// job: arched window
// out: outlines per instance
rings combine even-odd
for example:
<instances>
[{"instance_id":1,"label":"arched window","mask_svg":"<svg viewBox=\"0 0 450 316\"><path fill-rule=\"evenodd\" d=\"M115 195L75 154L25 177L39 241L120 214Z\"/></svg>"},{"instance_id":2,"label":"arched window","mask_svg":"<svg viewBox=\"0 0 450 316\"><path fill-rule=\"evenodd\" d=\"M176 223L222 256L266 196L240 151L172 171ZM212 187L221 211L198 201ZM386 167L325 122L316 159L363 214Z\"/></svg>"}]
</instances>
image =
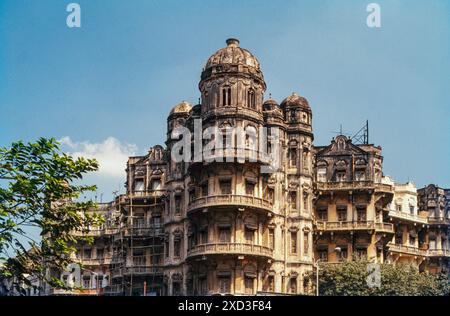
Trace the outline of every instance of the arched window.
<instances>
[{"instance_id":1,"label":"arched window","mask_svg":"<svg viewBox=\"0 0 450 316\"><path fill-rule=\"evenodd\" d=\"M255 97L255 93L253 89L249 89L247 95L247 104L250 108L254 109L256 108Z\"/></svg>"}]
</instances>

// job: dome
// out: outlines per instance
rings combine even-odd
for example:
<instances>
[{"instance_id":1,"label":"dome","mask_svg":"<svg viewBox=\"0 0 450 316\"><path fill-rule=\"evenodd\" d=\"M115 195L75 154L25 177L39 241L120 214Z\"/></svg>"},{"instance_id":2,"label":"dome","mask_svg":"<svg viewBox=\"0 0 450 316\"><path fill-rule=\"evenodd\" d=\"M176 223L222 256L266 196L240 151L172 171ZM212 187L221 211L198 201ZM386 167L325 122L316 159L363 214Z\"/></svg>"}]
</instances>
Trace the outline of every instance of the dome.
<instances>
[{"instance_id":1,"label":"dome","mask_svg":"<svg viewBox=\"0 0 450 316\"><path fill-rule=\"evenodd\" d=\"M264 101L263 106L263 110L266 111L270 111L279 108L279 105L274 99L270 98L268 100Z\"/></svg>"},{"instance_id":2,"label":"dome","mask_svg":"<svg viewBox=\"0 0 450 316\"><path fill-rule=\"evenodd\" d=\"M283 100L280 106L284 109L284 108L289 107L299 107L308 108L310 107L308 101L303 97L294 92L294 93Z\"/></svg>"},{"instance_id":3,"label":"dome","mask_svg":"<svg viewBox=\"0 0 450 316\"><path fill-rule=\"evenodd\" d=\"M173 107L171 111L170 110L170 115L178 113L189 113L192 108L192 105L186 101L182 101L182 102Z\"/></svg>"},{"instance_id":4,"label":"dome","mask_svg":"<svg viewBox=\"0 0 450 316\"><path fill-rule=\"evenodd\" d=\"M205 66L205 70L206 69L219 65L229 64L238 65L243 65L254 68L258 70L260 69L260 64L256 57L251 53L247 50L239 47L239 40L234 38L226 39L227 47L220 49L212 55L209 58Z\"/></svg>"}]
</instances>

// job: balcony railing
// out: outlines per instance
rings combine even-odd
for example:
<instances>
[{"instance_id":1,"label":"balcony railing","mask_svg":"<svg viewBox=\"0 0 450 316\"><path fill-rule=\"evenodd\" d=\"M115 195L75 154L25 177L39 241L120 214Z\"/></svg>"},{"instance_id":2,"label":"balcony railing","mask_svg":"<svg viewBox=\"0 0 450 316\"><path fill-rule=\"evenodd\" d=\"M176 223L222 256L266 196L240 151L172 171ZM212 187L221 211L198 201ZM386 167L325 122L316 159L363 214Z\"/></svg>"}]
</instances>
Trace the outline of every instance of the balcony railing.
<instances>
[{"instance_id":1,"label":"balcony railing","mask_svg":"<svg viewBox=\"0 0 450 316\"><path fill-rule=\"evenodd\" d=\"M450 225L450 218L447 218L443 216L438 216L440 217L428 217L428 223L431 224L448 225Z\"/></svg>"},{"instance_id":2,"label":"balcony railing","mask_svg":"<svg viewBox=\"0 0 450 316\"><path fill-rule=\"evenodd\" d=\"M104 294L107 295L119 295L123 294L124 288L121 284L115 284L113 285L107 286L104 290Z\"/></svg>"},{"instance_id":3,"label":"balcony railing","mask_svg":"<svg viewBox=\"0 0 450 316\"><path fill-rule=\"evenodd\" d=\"M77 230L72 232L73 235L76 236L90 236L94 237L99 236L103 234L104 234L104 229L90 229L88 230Z\"/></svg>"},{"instance_id":4,"label":"balcony railing","mask_svg":"<svg viewBox=\"0 0 450 316\"><path fill-rule=\"evenodd\" d=\"M129 198L134 198L132 199L139 198L157 198L161 197L165 194L166 190L144 190L140 191L132 191L127 194L123 194L118 197L119 199L119 203L129 203Z\"/></svg>"},{"instance_id":5,"label":"balcony railing","mask_svg":"<svg viewBox=\"0 0 450 316\"><path fill-rule=\"evenodd\" d=\"M188 252L188 257L215 254L237 254L259 256L269 257L269 258L273 257L273 249L265 246L243 243L233 243L212 243L196 245L191 248Z\"/></svg>"},{"instance_id":6,"label":"balcony railing","mask_svg":"<svg viewBox=\"0 0 450 316\"><path fill-rule=\"evenodd\" d=\"M108 265L112 262L112 258L110 257L104 257L100 258L75 258L72 260L76 263L79 263L83 265L90 266L104 265Z\"/></svg>"},{"instance_id":7,"label":"balcony railing","mask_svg":"<svg viewBox=\"0 0 450 316\"><path fill-rule=\"evenodd\" d=\"M130 266L119 268L118 268L111 270L112 277L114 278L131 275L131 274L136 275L151 274L155 274L162 275L163 273L163 267L158 265L158 266L154 265L152 266L148 265L150 266Z\"/></svg>"},{"instance_id":8,"label":"balcony railing","mask_svg":"<svg viewBox=\"0 0 450 316\"><path fill-rule=\"evenodd\" d=\"M394 225L390 223L375 223L375 230L380 232L391 233L393 234L394 232Z\"/></svg>"},{"instance_id":9,"label":"balcony railing","mask_svg":"<svg viewBox=\"0 0 450 316\"><path fill-rule=\"evenodd\" d=\"M362 230L375 230L373 229L390 232L393 232L393 224L387 223L376 223L373 221L338 221L334 222L322 221L317 221L316 224L317 230L332 231L339 231Z\"/></svg>"},{"instance_id":10,"label":"balcony railing","mask_svg":"<svg viewBox=\"0 0 450 316\"><path fill-rule=\"evenodd\" d=\"M432 250L428 250L428 256L431 257L450 257L450 250L448 249L434 249Z\"/></svg>"},{"instance_id":11,"label":"balcony railing","mask_svg":"<svg viewBox=\"0 0 450 316\"><path fill-rule=\"evenodd\" d=\"M375 183L374 181L367 180L363 181L344 181L322 182L317 182L317 189L325 191L344 190L342 191L349 190L369 190L371 189L376 191L387 192L393 192L393 188L391 185L380 183Z\"/></svg>"},{"instance_id":12,"label":"balcony railing","mask_svg":"<svg viewBox=\"0 0 450 316\"><path fill-rule=\"evenodd\" d=\"M272 212L273 204L269 201L261 198L248 195L238 195L229 194L225 195L218 195L202 197L196 199L190 202L188 206L188 212L192 211L196 209L217 206L246 206L256 208L263 209L267 211Z\"/></svg>"},{"instance_id":13,"label":"balcony railing","mask_svg":"<svg viewBox=\"0 0 450 316\"><path fill-rule=\"evenodd\" d=\"M408 221L413 222L419 223L426 224L428 223L427 218L421 217L415 214L412 214L404 212L391 210L388 215L391 217Z\"/></svg>"},{"instance_id":14,"label":"balcony railing","mask_svg":"<svg viewBox=\"0 0 450 316\"><path fill-rule=\"evenodd\" d=\"M230 160L235 161L247 161L260 163L265 164L272 164L272 157L266 153L262 151L249 147L231 147L223 149L221 148L216 148L211 152L203 151L203 158L201 162L204 164L210 162L218 162ZM193 161L190 166L198 164L198 162Z\"/></svg>"},{"instance_id":15,"label":"balcony railing","mask_svg":"<svg viewBox=\"0 0 450 316\"><path fill-rule=\"evenodd\" d=\"M420 256L427 256L427 251L423 249L419 249L418 247L412 246L396 244L391 242L387 244L389 251L394 252L400 253L413 255Z\"/></svg>"},{"instance_id":16,"label":"balcony railing","mask_svg":"<svg viewBox=\"0 0 450 316\"><path fill-rule=\"evenodd\" d=\"M163 226L161 225L148 224L146 225L136 225L131 228L132 227L126 227L124 231L124 236L128 237L129 236L139 236L143 237L162 236L164 233Z\"/></svg>"}]
</instances>

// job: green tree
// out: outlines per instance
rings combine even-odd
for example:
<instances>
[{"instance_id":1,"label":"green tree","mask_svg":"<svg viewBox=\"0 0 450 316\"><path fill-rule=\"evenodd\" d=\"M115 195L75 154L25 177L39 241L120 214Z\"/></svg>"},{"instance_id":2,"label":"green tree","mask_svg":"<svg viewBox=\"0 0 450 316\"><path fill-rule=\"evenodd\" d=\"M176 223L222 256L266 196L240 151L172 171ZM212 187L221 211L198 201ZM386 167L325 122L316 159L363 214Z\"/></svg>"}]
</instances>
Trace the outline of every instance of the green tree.
<instances>
[{"instance_id":1,"label":"green tree","mask_svg":"<svg viewBox=\"0 0 450 316\"><path fill-rule=\"evenodd\" d=\"M373 271L366 261L353 261L351 262L333 264L321 263L319 271L319 294L325 296L432 296L450 295L450 287L448 275L444 273L434 275L427 272L420 272L416 266L403 264L396 265L388 264L379 264L379 276L377 286L373 286L375 283L368 282L368 278L372 275ZM315 280L315 271L311 271L310 280Z\"/></svg>"},{"instance_id":2,"label":"green tree","mask_svg":"<svg viewBox=\"0 0 450 316\"><path fill-rule=\"evenodd\" d=\"M85 210L97 207L92 201L78 201L83 193L96 190L95 186L83 185L79 184L84 174L99 169L96 159L74 158L62 152L57 141L53 139L40 138L37 142L25 143L21 141L15 142L8 148L0 148L0 278L7 279L11 281L16 290L23 291L23 286L33 286L27 276L32 276L55 287L65 287L57 278L48 275L48 268L63 270L71 263L69 255L75 250L74 245L80 242L92 242L92 238L75 236L70 233L76 230L84 230L91 225L99 225L102 221L101 216L85 214ZM38 230L39 238L32 238L29 233L30 229Z\"/></svg>"}]
</instances>

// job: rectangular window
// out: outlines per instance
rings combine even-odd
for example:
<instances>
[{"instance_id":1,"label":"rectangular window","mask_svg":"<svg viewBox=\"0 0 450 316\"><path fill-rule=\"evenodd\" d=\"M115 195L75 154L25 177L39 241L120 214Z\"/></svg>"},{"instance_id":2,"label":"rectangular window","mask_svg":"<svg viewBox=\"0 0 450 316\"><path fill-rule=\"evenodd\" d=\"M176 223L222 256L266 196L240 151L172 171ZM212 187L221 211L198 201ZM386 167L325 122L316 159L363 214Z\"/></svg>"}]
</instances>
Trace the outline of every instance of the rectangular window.
<instances>
[{"instance_id":1,"label":"rectangular window","mask_svg":"<svg viewBox=\"0 0 450 316\"><path fill-rule=\"evenodd\" d=\"M251 244L253 244L254 236L254 231L249 229L245 229L245 237L246 243Z\"/></svg>"},{"instance_id":2,"label":"rectangular window","mask_svg":"<svg viewBox=\"0 0 450 316\"><path fill-rule=\"evenodd\" d=\"M219 231L219 238L220 242L224 243L226 242L230 242L231 240L231 233L230 228L220 228Z\"/></svg>"},{"instance_id":3,"label":"rectangular window","mask_svg":"<svg viewBox=\"0 0 450 316\"><path fill-rule=\"evenodd\" d=\"M274 229L269 229L269 247L270 249L274 249L275 241L275 236Z\"/></svg>"},{"instance_id":4,"label":"rectangular window","mask_svg":"<svg viewBox=\"0 0 450 316\"><path fill-rule=\"evenodd\" d=\"M357 259L362 260L367 260L367 248L357 248L356 251L356 255Z\"/></svg>"},{"instance_id":5,"label":"rectangular window","mask_svg":"<svg viewBox=\"0 0 450 316\"><path fill-rule=\"evenodd\" d=\"M297 232L291 232L291 252L292 254L296 254L297 252Z\"/></svg>"},{"instance_id":6,"label":"rectangular window","mask_svg":"<svg viewBox=\"0 0 450 316\"><path fill-rule=\"evenodd\" d=\"M338 221L345 222L343 221L347 221L347 208L345 207L338 207L337 212L338 217Z\"/></svg>"},{"instance_id":7,"label":"rectangular window","mask_svg":"<svg viewBox=\"0 0 450 316\"><path fill-rule=\"evenodd\" d=\"M346 180L346 172L344 171L340 171L336 173L336 181L339 182L345 182Z\"/></svg>"},{"instance_id":8,"label":"rectangular window","mask_svg":"<svg viewBox=\"0 0 450 316\"><path fill-rule=\"evenodd\" d=\"M136 179L134 183L134 191L144 191L144 181L141 179Z\"/></svg>"},{"instance_id":9,"label":"rectangular window","mask_svg":"<svg viewBox=\"0 0 450 316\"><path fill-rule=\"evenodd\" d=\"M92 252L91 249L84 249L84 254L83 258L86 259L90 259L91 257Z\"/></svg>"},{"instance_id":10,"label":"rectangular window","mask_svg":"<svg viewBox=\"0 0 450 316\"><path fill-rule=\"evenodd\" d=\"M231 281L229 277L219 277L219 289L220 293L230 293L231 291Z\"/></svg>"},{"instance_id":11,"label":"rectangular window","mask_svg":"<svg viewBox=\"0 0 450 316\"><path fill-rule=\"evenodd\" d=\"M365 171L356 171L355 174L355 180L358 181L365 181Z\"/></svg>"},{"instance_id":12,"label":"rectangular window","mask_svg":"<svg viewBox=\"0 0 450 316\"><path fill-rule=\"evenodd\" d=\"M200 244L204 244L208 243L208 233L206 229L201 231L200 232Z\"/></svg>"},{"instance_id":13,"label":"rectangular window","mask_svg":"<svg viewBox=\"0 0 450 316\"><path fill-rule=\"evenodd\" d=\"M309 233L305 232L304 231L303 238L303 243L304 247L303 251L305 256L307 256L309 251Z\"/></svg>"},{"instance_id":14,"label":"rectangular window","mask_svg":"<svg viewBox=\"0 0 450 316\"><path fill-rule=\"evenodd\" d=\"M308 210L308 202L309 196L307 192L303 192L303 210L306 211Z\"/></svg>"},{"instance_id":15,"label":"rectangular window","mask_svg":"<svg viewBox=\"0 0 450 316\"><path fill-rule=\"evenodd\" d=\"M254 196L255 192L255 183L251 181L246 180L245 185L246 195L249 195Z\"/></svg>"},{"instance_id":16,"label":"rectangular window","mask_svg":"<svg viewBox=\"0 0 450 316\"><path fill-rule=\"evenodd\" d=\"M395 244L401 245L402 243L403 245L403 237L401 232L396 235L395 236Z\"/></svg>"},{"instance_id":17,"label":"rectangular window","mask_svg":"<svg viewBox=\"0 0 450 316\"><path fill-rule=\"evenodd\" d=\"M190 190L189 193L189 202L193 202L196 198L196 195L195 188L194 188Z\"/></svg>"},{"instance_id":18,"label":"rectangular window","mask_svg":"<svg viewBox=\"0 0 450 316\"><path fill-rule=\"evenodd\" d=\"M266 193L265 199L271 202L272 204L274 201L274 189L270 188L267 188Z\"/></svg>"},{"instance_id":19,"label":"rectangular window","mask_svg":"<svg viewBox=\"0 0 450 316\"><path fill-rule=\"evenodd\" d=\"M179 195L175 195L175 214L177 215L181 214L181 196Z\"/></svg>"},{"instance_id":20,"label":"rectangular window","mask_svg":"<svg viewBox=\"0 0 450 316\"><path fill-rule=\"evenodd\" d=\"M329 261L328 260L328 251L327 249L323 249L318 251L318 254L320 261L325 262Z\"/></svg>"},{"instance_id":21,"label":"rectangular window","mask_svg":"<svg viewBox=\"0 0 450 316\"><path fill-rule=\"evenodd\" d=\"M270 276L268 276L267 285L267 291L270 292L274 292L275 288L274 287L274 276L272 275Z\"/></svg>"},{"instance_id":22,"label":"rectangular window","mask_svg":"<svg viewBox=\"0 0 450 316\"><path fill-rule=\"evenodd\" d=\"M341 246L340 248L341 250L338 255L339 257L339 261L343 262L347 261L348 255L348 251L347 247L343 247Z\"/></svg>"},{"instance_id":23,"label":"rectangular window","mask_svg":"<svg viewBox=\"0 0 450 316\"><path fill-rule=\"evenodd\" d=\"M97 259L103 259L104 255L104 249L97 249Z\"/></svg>"},{"instance_id":24,"label":"rectangular window","mask_svg":"<svg viewBox=\"0 0 450 316\"><path fill-rule=\"evenodd\" d=\"M435 250L437 249L437 245L436 240L435 238L430 238L429 243L429 249L431 250Z\"/></svg>"},{"instance_id":25,"label":"rectangular window","mask_svg":"<svg viewBox=\"0 0 450 316\"><path fill-rule=\"evenodd\" d=\"M401 212L402 210L402 205L401 204L397 204L396 206L396 210L397 212Z\"/></svg>"},{"instance_id":26,"label":"rectangular window","mask_svg":"<svg viewBox=\"0 0 450 316\"><path fill-rule=\"evenodd\" d=\"M317 170L317 181L320 182L326 182L326 176L327 170L326 172L326 167L319 167Z\"/></svg>"},{"instance_id":27,"label":"rectangular window","mask_svg":"<svg viewBox=\"0 0 450 316\"><path fill-rule=\"evenodd\" d=\"M91 287L91 278L88 276L84 276L83 279L83 288L86 289L90 289Z\"/></svg>"},{"instance_id":28,"label":"rectangular window","mask_svg":"<svg viewBox=\"0 0 450 316\"><path fill-rule=\"evenodd\" d=\"M208 291L207 288L207 279L203 277L199 279L199 294L202 295L206 295Z\"/></svg>"},{"instance_id":29,"label":"rectangular window","mask_svg":"<svg viewBox=\"0 0 450 316\"><path fill-rule=\"evenodd\" d=\"M319 220L323 221L327 221L328 217L328 213L326 209L320 209L322 210L318 210L318 216Z\"/></svg>"},{"instance_id":30,"label":"rectangular window","mask_svg":"<svg viewBox=\"0 0 450 316\"><path fill-rule=\"evenodd\" d=\"M204 182L201 187L202 191L202 195L203 197L207 197L209 194L208 182Z\"/></svg>"},{"instance_id":31,"label":"rectangular window","mask_svg":"<svg viewBox=\"0 0 450 316\"><path fill-rule=\"evenodd\" d=\"M156 217L152 217L154 228L160 228L161 226L161 217L159 216L154 216Z\"/></svg>"},{"instance_id":32,"label":"rectangular window","mask_svg":"<svg viewBox=\"0 0 450 316\"><path fill-rule=\"evenodd\" d=\"M295 294L297 293L297 279L296 277L292 277L290 280L290 293Z\"/></svg>"},{"instance_id":33,"label":"rectangular window","mask_svg":"<svg viewBox=\"0 0 450 316\"><path fill-rule=\"evenodd\" d=\"M414 205L410 205L410 214L413 215L415 214L415 209Z\"/></svg>"},{"instance_id":34,"label":"rectangular window","mask_svg":"<svg viewBox=\"0 0 450 316\"><path fill-rule=\"evenodd\" d=\"M151 189L154 190L161 190L162 188L161 180L159 179L154 179L153 181L152 179L151 185Z\"/></svg>"},{"instance_id":35,"label":"rectangular window","mask_svg":"<svg viewBox=\"0 0 450 316\"><path fill-rule=\"evenodd\" d=\"M174 257L179 258L180 256L181 249L181 245L180 240L175 240L174 243Z\"/></svg>"},{"instance_id":36,"label":"rectangular window","mask_svg":"<svg viewBox=\"0 0 450 316\"><path fill-rule=\"evenodd\" d=\"M289 194L289 201L290 209L292 210L296 210L297 208L297 192L295 191L290 191Z\"/></svg>"},{"instance_id":37,"label":"rectangular window","mask_svg":"<svg viewBox=\"0 0 450 316\"><path fill-rule=\"evenodd\" d=\"M297 149L295 148L290 148L289 151L289 163L290 167L296 167L297 165Z\"/></svg>"},{"instance_id":38,"label":"rectangular window","mask_svg":"<svg viewBox=\"0 0 450 316\"><path fill-rule=\"evenodd\" d=\"M367 212L366 213L366 208L364 207L357 207L357 221L361 221L363 222L367 220L366 214Z\"/></svg>"},{"instance_id":39,"label":"rectangular window","mask_svg":"<svg viewBox=\"0 0 450 316\"><path fill-rule=\"evenodd\" d=\"M245 277L245 282L244 280L245 286L245 294L249 295L253 294L254 290L253 289L254 279L249 277Z\"/></svg>"},{"instance_id":40,"label":"rectangular window","mask_svg":"<svg viewBox=\"0 0 450 316\"><path fill-rule=\"evenodd\" d=\"M231 179L226 179L228 180L220 180L219 184L220 186L221 194L226 195L231 194Z\"/></svg>"}]
</instances>

